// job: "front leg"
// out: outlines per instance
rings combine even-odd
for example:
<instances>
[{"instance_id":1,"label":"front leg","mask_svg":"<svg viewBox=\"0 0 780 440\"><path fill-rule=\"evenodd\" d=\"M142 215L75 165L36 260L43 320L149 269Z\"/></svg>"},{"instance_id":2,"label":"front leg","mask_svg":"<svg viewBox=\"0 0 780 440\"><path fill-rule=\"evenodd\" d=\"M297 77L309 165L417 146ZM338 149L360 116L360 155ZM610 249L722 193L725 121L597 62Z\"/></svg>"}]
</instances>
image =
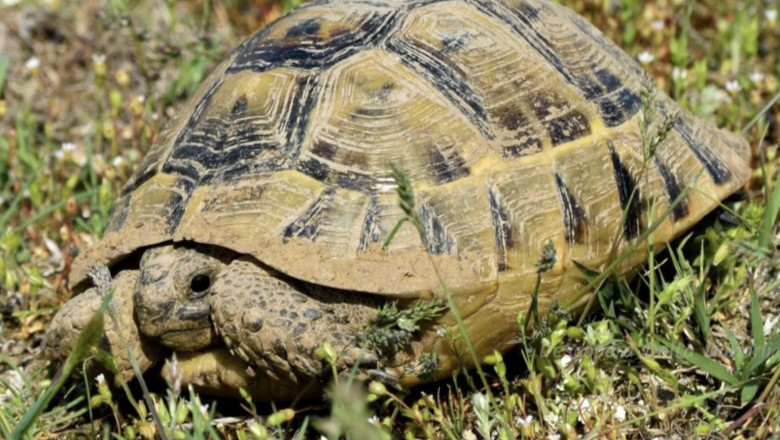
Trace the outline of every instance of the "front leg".
<instances>
[{"instance_id":1,"label":"front leg","mask_svg":"<svg viewBox=\"0 0 780 440\"><path fill-rule=\"evenodd\" d=\"M233 261L221 274L212 289L212 310L215 328L227 345L239 356L264 374L286 386L297 388L323 376L329 371L315 355L315 350L327 340L338 355L337 369L343 373L358 362L363 370L377 366L378 356L358 344L358 336L376 315L382 298L371 295L309 286L283 276L263 267L250 257Z\"/></svg>"},{"instance_id":2,"label":"front leg","mask_svg":"<svg viewBox=\"0 0 780 440\"><path fill-rule=\"evenodd\" d=\"M112 283L114 289L113 300L117 315L116 323L107 313L104 317L105 332L97 346L111 354L116 363L117 371L114 381L118 385L122 380L129 381L134 375L125 343L131 348L142 372L151 367L162 355L162 348L140 335L133 314L133 293L138 274L138 270L127 270L119 273ZM93 287L66 302L57 313L47 329L44 354L47 358L56 362L63 362L72 351L77 337L98 309L103 299ZM94 366L90 373L109 373L101 366Z\"/></svg>"}]
</instances>

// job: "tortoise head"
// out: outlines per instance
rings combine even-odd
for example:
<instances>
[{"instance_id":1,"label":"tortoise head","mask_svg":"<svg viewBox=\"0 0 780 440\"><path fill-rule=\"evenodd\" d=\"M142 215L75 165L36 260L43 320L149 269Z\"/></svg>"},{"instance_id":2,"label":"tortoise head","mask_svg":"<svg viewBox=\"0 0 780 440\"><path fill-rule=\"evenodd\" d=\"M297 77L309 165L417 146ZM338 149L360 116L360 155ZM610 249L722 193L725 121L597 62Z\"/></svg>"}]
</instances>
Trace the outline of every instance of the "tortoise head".
<instances>
[{"instance_id":1,"label":"tortoise head","mask_svg":"<svg viewBox=\"0 0 780 440\"><path fill-rule=\"evenodd\" d=\"M223 252L204 246L179 246L167 245L148 249L142 256L140 264L140 272L133 297L135 312L141 333L146 336L157 339L165 346L181 351L189 351L200 350L214 345L217 341L211 320L210 290L225 265Z\"/></svg>"}]
</instances>

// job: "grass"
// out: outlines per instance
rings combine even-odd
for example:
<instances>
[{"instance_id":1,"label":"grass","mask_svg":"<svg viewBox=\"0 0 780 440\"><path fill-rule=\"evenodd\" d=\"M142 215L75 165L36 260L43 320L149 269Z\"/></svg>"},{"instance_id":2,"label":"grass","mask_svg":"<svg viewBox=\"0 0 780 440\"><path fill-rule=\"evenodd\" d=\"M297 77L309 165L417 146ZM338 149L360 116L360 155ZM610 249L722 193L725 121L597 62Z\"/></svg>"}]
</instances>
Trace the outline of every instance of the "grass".
<instances>
[{"instance_id":1,"label":"grass","mask_svg":"<svg viewBox=\"0 0 780 440\"><path fill-rule=\"evenodd\" d=\"M780 299L777 214L780 210L778 171L780 40L776 1L682 2L667 0L614 2L574 0L563 2L584 15L641 62L654 82L688 109L750 139L757 163L743 200L732 200L658 257L648 253L647 265L632 282L593 273L600 311L582 319L560 312L531 310L518 318L519 348L487 357L480 373L458 374L451 380L402 392L375 382L363 387L342 378L321 401L288 407L258 406L248 398L239 403L199 396L178 385L175 374L147 397L133 387L114 389L90 376L66 383L40 415L32 418L23 439L68 436L149 438L162 431L166 438L389 438L473 439L478 438L770 438L780 435L780 403L776 387L780 374ZM26 412L53 382L38 350L47 322L69 294L64 280L76 249L93 243L105 227L114 198L164 124L207 73L242 38L293 4L255 0L173 2L133 1L30 2L13 6L0 0L0 341L0 436L8 437L22 426ZM646 149L652 154L652 134Z\"/></svg>"}]
</instances>

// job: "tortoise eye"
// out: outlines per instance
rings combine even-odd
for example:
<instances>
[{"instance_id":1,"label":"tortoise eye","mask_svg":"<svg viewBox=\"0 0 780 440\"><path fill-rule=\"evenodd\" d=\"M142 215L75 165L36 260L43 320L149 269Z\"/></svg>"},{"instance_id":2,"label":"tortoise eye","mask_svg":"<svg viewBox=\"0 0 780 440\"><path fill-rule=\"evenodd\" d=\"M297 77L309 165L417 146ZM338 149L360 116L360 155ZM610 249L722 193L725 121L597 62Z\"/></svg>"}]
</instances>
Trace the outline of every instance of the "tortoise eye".
<instances>
[{"instance_id":1,"label":"tortoise eye","mask_svg":"<svg viewBox=\"0 0 780 440\"><path fill-rule=\"evenodd\" d=\"M190 284L190 288L192 293L190 296L193 300L201 297L208 291L211 286L211 279L209 275L205 274L196 274L191 280Z\"/></svg>"}]
</instances>

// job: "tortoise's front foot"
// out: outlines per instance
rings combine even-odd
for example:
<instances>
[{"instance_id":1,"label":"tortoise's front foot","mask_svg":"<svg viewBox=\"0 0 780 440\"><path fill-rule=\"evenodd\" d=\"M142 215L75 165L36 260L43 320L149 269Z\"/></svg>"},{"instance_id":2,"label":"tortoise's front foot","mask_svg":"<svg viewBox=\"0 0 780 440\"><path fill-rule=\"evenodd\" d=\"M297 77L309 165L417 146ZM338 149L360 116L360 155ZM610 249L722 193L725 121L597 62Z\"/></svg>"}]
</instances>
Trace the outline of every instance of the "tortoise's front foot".
<instances>
[{"instance_id":1,"label":"tortoise's front foot","mask_svg":"<svg viewBox=\"0 0 780 440\"><path fill-rule=\"evenodd\" d=\"M228 347L256 370L268 375L272 379L297 387L315 381L321 381L333 371L327 362L335 362L336 373L348 372L354 367L363 372L377 367L382 362L379 354L360 346L358 336L376 315L381 299L376 296L299 284L260 266L249 259L241 259L232 262L214 283L211 291L214 326Z\"/></svg>"},{"instance_id":2,"label":"tortoise's front foot","mask_svg":"<svg viewBox=\"0 0 780 440\"><path fill-rule=\"evenodd\" d=\"M125 343L131 348L142 372L151 367L162 354L160 347L143 338L139 333L133 317L133 304L132 299L133 289L138 275L138 271L123 271L113 281L113 301L117 314L116 322L107 313L104 317L105 327L104 335L98 344L99 348L111 354L116 364L117 371L114 378L117 383L121 380L129 381L134 375ZM68 301L58 312L50 323L46 333L44 354L49 360L62 363L73 350L77 337L97 311L103 299L95 288L91 288ZM89 373L111 373L102 366L94 362Z\"/></svg>"}]
</instances>

